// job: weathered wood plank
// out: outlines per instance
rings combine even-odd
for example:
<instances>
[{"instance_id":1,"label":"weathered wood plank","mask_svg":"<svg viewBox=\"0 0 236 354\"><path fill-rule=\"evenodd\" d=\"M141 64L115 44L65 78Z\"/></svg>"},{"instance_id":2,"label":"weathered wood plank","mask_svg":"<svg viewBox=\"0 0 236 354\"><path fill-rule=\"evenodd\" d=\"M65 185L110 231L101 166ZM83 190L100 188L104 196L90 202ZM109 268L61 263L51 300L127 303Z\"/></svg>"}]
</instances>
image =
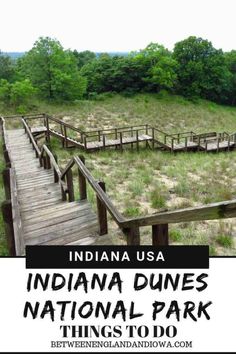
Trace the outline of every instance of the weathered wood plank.
<instances>
[{"instance_id":1,"label":"weathered wood plank","mask_svg":"<svg viewBox=\"0 0 236 354\"><path fill-rule=\"evenodd\" d=\"M87 217L86 217L79 219L81 220L76 219L68 220L62 224L58 224L51 226L47 227L47 231L45 234L45 228L40 229L32 231L28 233L25 233L25 239L27 244L38 244L42 242L47 242L56 239L62 238L68 235L68 239L71 239L73 234L77 234L79 239L79 235L84 231L89 235L89 231L92 226L97 225L97 221L93 216Z\"/></svg>"},{"instance_id":2,"label":"weathered wood plank","mask_svg":"<svg viewBox=\"0 0 236 354\"><path fill-rule=\"evenodd\" d=\"M52 196L51 198L47 198L47 200L44 199L39 201L31 202L30 203L26 201L20 201L21 208L21 212L33 209L36 209L44 206L51 205L54 203L59 202L60 204L61 200L61 197L54 197Z\"/></svg>"},{"instance_id":3,"label":"weathered wood plank","mask_svg":"<svg viewBox=\"0 0 236 354\"><path fill-rule=\"evenodd\" d=\"M82 208L88 203L86 201L85 203L79 202L73 202L69 203L60 203L54 206L54 205L45 206L45 208L40 208L32 211L24 212L22 214L22 218L23 220L32 221L32 222L36 221L41 217L45 215L48 216L57 212L57 211L70 210L76 209L79 213Z\"/></svg>"},{"instance_id":4,"label":"weathered wood plank","mask_svg":"<svg viewBox=\"0 0 236 354\"><path fill-rule=\"evenodd\" d=\"M48 245L65 245L75 241L82 240L87 237L90 236L95 238L96 237L97 225L95 221L91 221L89 226L90 226L89 230L86 226L78 232L74 232L72 231L62 236L55 238L50 239L52 240L45 241L41 244Z\"/></svg>"},{"instance_id":5,"label":"weathered wood plank","mask_svg":"<svg viewBox=\"0 0 236 354\"><path fill-rule=\"evenodd\" d=\"M59 224L61 224L73 219L78 219L78 220L83 217L90 218L91 214L91 210L87 209L78 211L78 210L71 211L71 210L66 209L62 211L64 212L56 212L51 214L50 218L45 218L45 216L40 220L38 219L32 223L32 221L28 221L28 220L24 222L24 230L26 233L30 233L32 231L40 229Z\"/></svg>"}]
</instances>

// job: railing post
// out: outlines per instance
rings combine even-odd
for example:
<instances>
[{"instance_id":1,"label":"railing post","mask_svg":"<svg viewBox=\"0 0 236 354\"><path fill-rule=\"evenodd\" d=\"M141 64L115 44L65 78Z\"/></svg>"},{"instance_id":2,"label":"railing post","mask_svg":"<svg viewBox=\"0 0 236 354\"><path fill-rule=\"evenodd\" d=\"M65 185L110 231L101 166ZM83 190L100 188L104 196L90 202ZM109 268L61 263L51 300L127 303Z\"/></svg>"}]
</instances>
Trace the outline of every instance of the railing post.
<instances>
[{"instance_id":1,"label":"railing post","mask_svg":"<svg viewBox=\"0 0 236 354\"><path fill-rule=\"evenodd\" d=\"M137 129L136 131L136 143L137 151L139 151L139 133Z\"/></svg>"},{"instance_id":2,"label":"railing post","mask_svg":"<svg viewBox=\"0 0 236 354\"><path fill-rule=\"evenodd\" d=\"M228 137L228 151L230 151L230 137Z\"/></svg>"},{"instance_id":3,"label":"railing post","mask_svg":"<svg viewBox=\"0 0 236 354\"><path fill-rule=\"evenodd\" d=\"M84 139L84 149L87 150L87 139L85 134Z\"/></svg>"},{"instance_id":4,"label":"railing post","mask_svg":"<svg viewBox=\"0 0 236 354\"><path fill-rule=\"evenodd\" d=\"M131 126L130 130L131 128L131 141L133 137L133 126ZM131 142L131 150L133 150L133 142Z\"/></svg>"},{"instance_id":5,"label":"railing post","mask_svg":"<svg viewBox=\"0 0 236 354\"><path fill-rule=\"evenodd\" d=\"M174 150L174 138L172 138L171 141L171 152L175 151Z\"/></svg>"},{"instance_id":6,"label":"railing post","mask_svg":"<svg viewBox=\"0 0 236 354\"><path fill-rule=\"evenodd\" d=\"M99 235L103 235L107 234L108 230L107 219L107 212L106 208L102 202L100 200L98 196L97 197L97 207L98 215L99 231ZM106 191L105 184L103 181L99 181L98 183L101 188L104 192Z\"/></svg>"},{"instance_id":7,"label":"railing post","mask_svg":"<svg viewBox=\"0 0 236 354\"><path fill-rule=\"evenodd\" d=\"M198 147L198 152L200 149L200 137L198 135L197 141Z\"/></svg>"},{"instance_id":8,"label":"railing post","mask_svg":"<svg viewBox=\"0 0 236 354\"><path fill-rule=\"evenodd\" d=\"M106 143L106 139L104 133L102 137L103 139L103 148L105 151ZM100 141L100 140L99 139L99 141Z\"/></svg>"},{"instance_id":9,"label":"railing post","mask_svg":"<svg viewBox=\"0 0 236 354\"><path fill-rule=\"evenodd\" d=\"M150 147L149 146L149 143L147 139L146 141L146 148ZM146 135L148 135L148 125L146 125Z\"/></svg>"},{"instance_id":10,"label":"railing post","mask_svg":"<svg viewBox=\"0 0 236 354\"><path fill-rule=\"evenodd\" d=\"M57 173L55 168L53 168L54 176L54 182L57 183L59 182L59 177ZM58 158L56 154L53 154L54 158L56 162L57 164L58 162Z\"/></svg>"},{"instance_id":11,"label":"railing post","mask_svg":"<svg viewBox=\"0 0 236 354\"><path fill-rule=\"evenodd\" d=\"M154 150L155 143L154 140L155 136L154 129L152 126L152 149Z\"/></svg>"},{"instance_id":12,"label":"railing post","mask_svg":"<svg viewBox=\"0 0 236 354\"><path fill-rule=\"evenodd\" d=\"M6 200L11 199L10 181L10 170L11 169L7 168L2 171L2 172L4 188L5 192Z\"/></svg>"},{"instance_id":13,"label":"railing post","mask_svg":"<svg viewBox=\"0 0 236 354\"><path fill-rule=\"evenodd\" d=\"M186 136L185 138L185 151L187 151L188 145L188 140Z\"/></svg>"},{"instance_id":14,"label":"railing post","mask_svg":"<svg viewBox=\"0 0 236 354\"><path fill-rule=\"evenodd\" d=\"M79 188L80 200L86 200L87 198L87 197L86 180L82 173L81 173L80 169L78 169L79 183ZM85 160L84 156L79 156L80 159L85 166Z\"/></svg>"},{"instance_id":15,"label":"railing post","mask_svg":"<svg viewBox=\"0 0 236 354\"><path fill-rule=\"evenodd\" d=\"M67 200L67 196L65 191L64 190L62 184L61 186L61 191L62 197L62 201L66 201Z\"/></svg>"},{"instance_id":16,"label":"railing post","mask_svg":"<svg viewBox=\"0 0 236 354\"><path fill-rule=\"evenodd\" d=\"M140 237L139 226L135 225L132 226L132 227L125 229L123 229L123 231L127 238L127 245L140 245Z\"/></svg>"},{"instance_id":17,"label":"railing post","mask_svg":"<svg viewBox=\"0 0 236 354\"><path fill-rule=\"evenodd\" d=\"M67 134L66 126L64 124L64 129L65 143L65 147L67 148L68 147Z\"/></svg>"},{"instance_id":18,"label":"railing post","mask_svg":"<svg viewBox=\"0 0 236 354\"><path fill-rule=\"evenodd\" d=\"M133 126L131 126L131 137L133 137Z\"/></svg>"},{"instance_id":19,"label":"railing post","mask_svg":"<svg viewBox=\"0 0 236 354\"><path fill-rule=\"evenodd\" d=\"M46 169L47 169L47 160L46 156L43 156L42 158L43 168Z\"/></svg>"},{"instance_id":20,"label":"railing post","mask_svg":"<svg viewBox=\"0 0 236 354\"><path fill-rule=\"evenodd\" d=\"M217 141L217 152L219 152L219 146L220 138L218 136Z\"/></svg>"},{"instance_id":21,"label":"railing post","mask_svg":"<svg viewBox=\"0 0 236 354\"><path fill-rule=\"evenodd\" d=\"M74 195L73 178L73 174L71 169L70 168L66 174L67 187L68 191L69 202L73 202L74 200Z\"/></svg>"},{"instance_id":22,"label":"railing post","mask_svg":"<svg viewBox=\"0 0 236 354\"><path fill-rule=\"evenodd\" d=\"M120 149L122 152L123 148L123 139L122 132L119 133L120 137Z\"/></svg>"},{"instance_id":23,"label":"railing post","mask_svg":"<svg viewBox=\"0 0 236 354\"><path fill-rule=\"evenodd\" d=\"M11 201L9 200L5 201L4 201L1 206L4 223L5 230L7 241L9 251L9 255L11 256L15 256L16 254L15 246L14 231L13 223L12 208Z\"/></svg>"},{"instance_id":24,"label":"railing post","mask_svg":"<svg viewBox=\"0 0 236 354\"><path fill-rule=\"evenodd\" d=\"M46 156L46 169L51 169L51 165L50 158L47 154Z\"/></svg>"},{"instance_id":25,"label":"railing post","mask_svg":"<svg viewBox=\"0 0 236 354\"><path fill-rule=\"evenodd\" d=\"M169 244L168 233L168 224L161 224L157 225L152 225L152 242L153 246L166 246Z\"/></svg>"},{"instance_id":26,"label":"railing post","mask_svg":"<svg viewBox=\"0 0 236 354\"><path fill-rule=\"evenodd\" d=\"M47 114L46 116L46 126L47 130L46 135L46 142L50 144L50 138L49 123L49 118Z\"/></svg>"},{"instance_id":27,"label":"railing post","mask_svg":"<svg viewBox=\"0 0 236 354\"><path fill-rule=\"evenodd\" d=\"M63 125L61 124L60 123L60 127L62 138L61 142L62 140L62 146L64 149L65 145L65 142L63 129Z\"/></svg>"},{"instance_id":28,"label":"railing post","mask_svg":"<svg viewBox=\"0 0 236 354\"><path fill-rule=\"evenodd\" d=\"M118 140L117 128L114 129L115 133L115 140ZM118 145L116 143L115 148L116 149L118 149Z\"/></svg>"}]
</instances>

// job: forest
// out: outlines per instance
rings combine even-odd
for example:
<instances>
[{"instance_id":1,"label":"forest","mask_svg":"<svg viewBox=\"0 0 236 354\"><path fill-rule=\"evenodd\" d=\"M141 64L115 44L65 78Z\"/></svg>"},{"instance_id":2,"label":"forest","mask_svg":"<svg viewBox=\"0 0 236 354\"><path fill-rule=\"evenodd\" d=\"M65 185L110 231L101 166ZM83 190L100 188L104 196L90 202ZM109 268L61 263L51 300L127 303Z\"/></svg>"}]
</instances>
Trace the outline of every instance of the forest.
<instances>
[{"instance_id":1,"label":"forest","mask_svg":"<svg viewBox=\"0 0 236 354\"><path fill-rule=\"evenodd\" d=\"M27 52L21 57L15 60L9 56L0 52L0 103L8 108L10 107L18 113L22 114L31 109L34 98L49 101L72 103L84 99L96 100L100 94L109 93L121 93L128 97L138 93L158 93L180 95L193 101L203 98L220 104L235 105L236 89L236 49L229 52L224 52L220 49L215 49L209 40L192 36L175 44L173 51L168 50L162 45L155 43L151 43L144 49L123 55L111 55L107 53L97 54L87 50L82 52L75 50L65 50L58 40L47 37L40 37L34 44L32 49Z\"/></svg>"}]
</instances>

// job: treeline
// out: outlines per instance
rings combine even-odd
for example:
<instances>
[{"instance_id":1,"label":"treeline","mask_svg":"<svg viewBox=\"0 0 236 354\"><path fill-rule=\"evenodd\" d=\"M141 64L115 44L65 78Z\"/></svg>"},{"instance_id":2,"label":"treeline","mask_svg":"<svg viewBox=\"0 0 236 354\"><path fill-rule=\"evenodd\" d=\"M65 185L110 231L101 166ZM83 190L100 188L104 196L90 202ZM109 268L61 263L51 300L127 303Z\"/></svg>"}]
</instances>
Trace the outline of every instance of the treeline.
<instances>
[{"instance_id":1,"label":"treeline","mask_svg":"<svg viewBox=\"0 0 236 354\"><path fill-rule=\"evenodd\" d=\"M190 99L204 98L219 103L235 105L236 89L236 50L226 53L213 47L210 41L192 36L175 44L174 50L170 51L161 45L152 43L142 50L130 53L126 56L103 54L98 55L89 51L79 52L75 50L65 50L58 41L47 37L37 40L32 49L23 56L15 61L6 55L0 54L0 100L6 105L11 105L19 111L23 111L31 104L33 96L48 100L65 101L74 101L84 98L95 98L99 94L107 92L115 92L130 95L139 92L148 92L157 93L164 89L170 93L182 95Z\"/></svg>"}]
</instances>

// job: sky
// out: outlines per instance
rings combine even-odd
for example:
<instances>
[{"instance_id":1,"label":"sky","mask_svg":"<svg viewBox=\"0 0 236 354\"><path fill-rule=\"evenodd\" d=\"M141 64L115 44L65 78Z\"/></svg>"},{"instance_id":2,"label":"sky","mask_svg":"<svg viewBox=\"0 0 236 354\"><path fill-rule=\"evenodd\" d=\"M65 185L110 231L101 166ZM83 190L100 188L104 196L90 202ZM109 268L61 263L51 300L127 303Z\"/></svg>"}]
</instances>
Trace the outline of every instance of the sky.
<instances>
[{"instance_id":1,"label":"sky","mask_svg":"<svg viewBox=\"0 0 236 354\"><path fill-rule=\"evenodd\" d=\"M28 51L40 36L47 36L57 39L65 49L90 50L96 52L109 52L116 51L120 52L143 49L151 42L162 44L167 48L173 49L175 43L192 35L210 40L216 48L222 48L225 52L236 48L236 33L235 29L236 9L236 0L0 0L0 50L4 52L21 51Z\"/></svg>"}]
</instances>

